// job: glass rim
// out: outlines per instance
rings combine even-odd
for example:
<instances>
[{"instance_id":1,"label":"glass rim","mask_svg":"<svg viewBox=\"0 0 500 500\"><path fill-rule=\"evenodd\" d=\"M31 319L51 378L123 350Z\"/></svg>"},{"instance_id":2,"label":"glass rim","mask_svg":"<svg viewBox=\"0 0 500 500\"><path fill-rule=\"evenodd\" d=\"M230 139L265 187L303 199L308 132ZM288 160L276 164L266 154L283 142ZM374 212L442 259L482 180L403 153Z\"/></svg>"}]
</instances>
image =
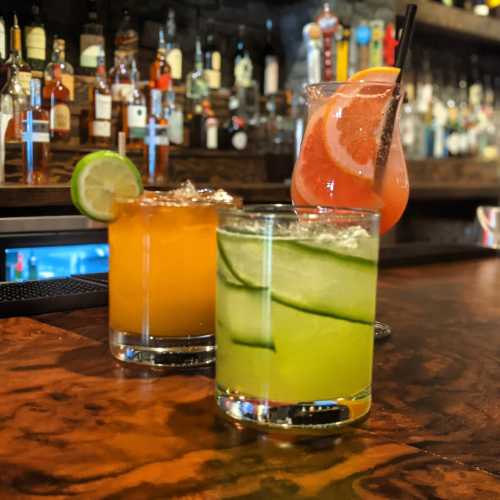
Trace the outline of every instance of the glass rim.
<instances>
[{"instance_id":1,"label":"glass rim","mask_svg":"<svg viewBox=\"0 0 500 500\"><path fill-rule=\"evenodd\" d=\"M319 89L338 86L345 85L351 86L360 84L367 85L373 84L374 85L383 85L387 87L393 87L391 88L401 87L401 83L393 83L385 81L377 80L358 80L354 81L346 80L340 80L338 81L323 81L312 84L308 84L304 86L305 90L318 88Z\"/></svg>"},{"instance_id":2,"label":"glass rim","mask_svg":"<svg viewBox=\"0 0 500 500\"><path fill-rule=\"evenodd\" d=\"M113 202L122 203L136 203L142 206L149 207L171 207L178 208L198 206L232 207L237 205L239 198L228 194L232 198L231 201L227 200L220 200L197 198L193 198L177 199L173 198L171 190L167 191L157 190L144 190L139 196L125 196L114 193L112 196ZM199 188L195 191L199 194L208 193L214 193L218 190L209 188Z\"/></svg>"},{"instance_id":3,"label":"glass rim","mask_svg":"<svg viewBox=\"0 0 500 500\"><path fill-rule=\"evenodd\" d=\"M246 205L241 208L233 207L220 207L217 212L223 216L237 217L255 220L295 220L297 216L296 210L305 210L306 212L299 214L302 220L319 221L332 218L337 220L350 219L363 220L370 219L374 221L381 219L379 211L375 210L356 207L341 207L325 205L299 205L287 204L270 204L254 204Z\"/></svg>"}]
</instances>

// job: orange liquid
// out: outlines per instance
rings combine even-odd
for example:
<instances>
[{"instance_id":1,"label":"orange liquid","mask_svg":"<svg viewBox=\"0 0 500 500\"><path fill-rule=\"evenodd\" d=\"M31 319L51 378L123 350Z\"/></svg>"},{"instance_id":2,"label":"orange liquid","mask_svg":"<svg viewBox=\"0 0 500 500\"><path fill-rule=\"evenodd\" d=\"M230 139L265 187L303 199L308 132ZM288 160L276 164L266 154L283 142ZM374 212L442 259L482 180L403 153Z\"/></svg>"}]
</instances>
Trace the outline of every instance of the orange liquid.
<instances>
[{"instance_id":1,"label":"orange liquid","mask_svg":"<svg viewBox=\"0 0 500 500\"><path fill-rule=\"evenodd\" d=\"M199 336L214 333L214 313L216 265L216 231L217 215L215 206L192 205L184 207L166 206L141 206L137 201L116 204L118 217L109 227L110 260L109 281L110 285L109 304L111 329L139 334L149 332L150 336L171 337Z\"/></svg>"},{"instance_id":2,"label":"orange liquid","mask_svg":"<svg viewBox=\"0 0 500 500\"><path fill-rule=\"evenodd\" d=\"M376 192L373 180L367 177L358 176L346 169L341 167L327 147L323 138L327 137L324 120L318 118L321 113L321 109L319 113L314 113L305 133L300 154L293 172L291 195L294 203L298 205L325 205L379 210L381 215L380 232L385 233L397 223L406 208L409 195L409 186L404 156L399 134L399 122L395 126L393 139L381 188ZM376 158L377 147L374 137L368 137L378 124L378 109L357 109L353 107L352 112L355 116L348 117L353 130L339 130L347 140L350 154L361 163ZM360 134L355 138L353 134Z\"/></svg>"}]
</instances>

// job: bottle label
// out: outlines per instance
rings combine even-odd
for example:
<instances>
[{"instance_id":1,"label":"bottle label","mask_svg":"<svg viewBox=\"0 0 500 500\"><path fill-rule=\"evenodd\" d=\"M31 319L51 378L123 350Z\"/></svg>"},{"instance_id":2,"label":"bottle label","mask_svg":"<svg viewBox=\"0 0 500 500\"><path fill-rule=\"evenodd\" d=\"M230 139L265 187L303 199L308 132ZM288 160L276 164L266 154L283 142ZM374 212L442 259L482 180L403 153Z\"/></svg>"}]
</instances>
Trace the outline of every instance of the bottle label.
<instances>
[{"instance_id":1,"label":"bottle label","mask_svg":"<svg viewBox=\"0 0 500 500\"><path fill-rule=\"evenodd\" d=\"M127 114L129 134L129 138L135 139L136 138L144 138L146 133L147 110L146 106L140 105L135 105L129 104L127 108Z\"/></svg>"},{"instance_id":2,"label":"bottle label","mask_svg":"<svg viewBox=\"0 0 500 500\"><path fill-rule=\"evenodd\" d=\"M26 42L27 58L29 59L40 60L45 61L46 57L46 37L45 30L41 27L26 27Z\"/></svg>"},{"instance_id":3,"label":"bottle label","mask_svg":"<svg viewBox=\"0 0 500 500\"><path fill-rule=\"evenodd\" d=\"M32 141L34 143L49 143L50 139L49 134L49 122L46 120L32 120L32 130L30 133L27 129L27 120L23 120L23 131L22 138L24 142Z\"/></svg>"},{"instance_id":4,"label":"bottle label","mask_svg":"<svg viewBox=\"0 0 500 500\"><path fill-rule=\"evenodd\" d=\"M218 149L218 122L216 118L208 118L206 122L206 145L207 149Z\"/></svg>"},{"instance_id":5,"label":"bottle label","mask_svg":"<svg viewBox=\"0 0 500 500\"><path fill-rule=\"evenodd\" d=\"M94 120L92 124L92 136L96 137L111 138L111 122L106 120Z\"/></svg>"},{"instance_id":6,"label":"bottle label","mask_svg":"<svg viewBox=\"0 0 500 500\"><path fill-rule=\"evenodd\" d=\"M211 64L212 69L219 72L221 71L221 56L220 52L216 51L212 53Z\"/></svg>"},{"instance_id":7,"label":"bottle label","mask_svg":"<svg viewBox=\"0 0 500 500\"><path fill-rule=\"evenodd\" d=\"M64 103L59 103L54 106L50 111L50 130L61 131L70 131L71 122L69 106Z\"/></svg>"},{"instance_id":8,"label":"bottle label","mask_svg":"<svg viewBox=\"0 0 500 500\"><path fill-rule=\"evenodd\" d=\"M470 105L474 107L482 105L481 104L483 93L483 89L481 84L477 83L473 84L469 87L469 101Z\"/></svg>"},{"instance_id":9,"label":"bottle label","mask_svg":"<svg viewBox=\"0 0 500 500\"><path fill-rule=\"evenodd\" d=\"M181 110L174 109L170 114L168 118L169 118L169 128L168 126L169 139L171 143L181 145L184 141L184 131L183 114Z\"/></svg>"},{"instance_id":10,"label":"bottle label","mask_svg":"<svg viewBox=\"0 0 500 500\"><path fill-rule=\"evenodd\" d=\"M276 56L268 55L265 59L264 89L264 95L272 95L278 93L279 81L279 65L278 60Z\"/></svg>"},{"instance_id":11,"label":"bottle label","mask_svg":"<svg viewBox=\"0 0 500 500\"><path fill-rule=\"evenodd\" d=\"M110 95L104 95L96 93L95 96L95 116L96 120L111 120L112 112L112 100Z\"/></svg>"},{"instance_id":12,"label":"bottle label","mask_svg":"<svg viewBox=\"0 0 500 500\"><path fill-rule=\"evenodd\" d=\"M433 88L431 83L425 83L418 86L417 89L417 111L420 113L426 113L431 105L433 96Z\"/></svg>"},{"instance_id":13,"label":"bottle label","mask_svg":"<svg viewBox=\"0 0 500 500\"><path fill-rule=\"evenodd\" d=\"M3 21L4 20L0 21L0 59L4 60L6 57L6 36L5 25Z\"/></svg>"},{"instance_id":14,"label":"bottle label","mask_svg":"<svg viewBox=\"0 0 500 500\"><path fill-rule=\"evenodd\" d=\"M173 79L178 80L182 80L182 51L178 48L172 48L168 53L166 58L171 68L171 74Z\"/></svg>"},{"instance_id":15,"label":"bottle label","mask_svg":"<svg viewBox=\"0 0 500 500\"><path fill-rule=\"evenodd\" d=\"M247 53L244 57L239 57L235 60L234 73L235 82L236 86L244 88L249 88L252 84L252 80L253 66L250 58Z\"/></svg>"},{"instance_id":16,"label":"bottle label","mask_svg":"<svg viewBox=\"0 0 500 500\"><path fill-rule=\"evenodd\" d=\"M314 46L315 47L309 47L307 53L307 66L308 84L315 84L321 82L321 53L318 47Z\"/></svg>"},{"instance_id":17,"label":"bottle label","mask_svg":"<svg viewBox=\"0 0 500 500\"><path fill-rule=\"evenodd\" d=\"M72 102L74 99L74 79L73 75L67 73L63 73L61 79L63 84L69 91L69 98Z\"/></svg>"},{"instance_id":18,"label":"bottle label","mask_svg":"<svg viewBox=\"0 0 500 500\"><path fill-rule=\"evenodd\" d=\"M204 71L204 75L205 79L207 82L210 89L216 90L220 88L221 84L221 72L213 69L207 69L205 70Z\"/></svg>"},{"instance_id":19,"label":"bottle label","mask_svg":"<svg viewBox=\"0 0 500 500\"><path fill-rule=\"evenodd\" d=\"M30 94L30 84L32 76L32 72L26 72L22 71L18 73L18 79L25 93L28 95Z\"/></svg>"},{"instance_id":20,"label":"bottle label","mask_svg":"<svg viewBox=\"0 0 500 500\"><path fill-rule=\"evenodd\" d=\"M98 64L98 59L101 47L104 47L104 39L101 35L83 34L80 37L80 66L86 68L97 68Z\"/></svg>"},{"instance_id":21,"label":"bottle label","mask_svg":"<svg viewBox=\"0 0 500 500\"><path fill-rule=\"evenodd\" d=\"M236 150L243 150L245 149L247 145L248 139L246 132L242 131L238 131L232 135L231 141L233 146Z\"/></svg>"},{"instance_id":22,"label":"bottle label","mask_svg":"<svg viewBox=\"0 0 500 500\"><path fill-rule=\"evenodd\" d=\"M152 136L153 141L156 146L168 146L169 144L168 129L167 125L160 125L153 122L148 125L148 133L145 135L144 140L145 144L150 145L150 139Z\"/></svg>"},{"instance_id":23,"label":"bottle label","mask_svg":"<svg viewBox=\"0 0 500 500\"><path fill-rule=\"evenodd\" d=\"M133 86L128 83L114 83L111 88L112 100L116 102L127 102L133 90Z\"/></svg>"}]
</instances>

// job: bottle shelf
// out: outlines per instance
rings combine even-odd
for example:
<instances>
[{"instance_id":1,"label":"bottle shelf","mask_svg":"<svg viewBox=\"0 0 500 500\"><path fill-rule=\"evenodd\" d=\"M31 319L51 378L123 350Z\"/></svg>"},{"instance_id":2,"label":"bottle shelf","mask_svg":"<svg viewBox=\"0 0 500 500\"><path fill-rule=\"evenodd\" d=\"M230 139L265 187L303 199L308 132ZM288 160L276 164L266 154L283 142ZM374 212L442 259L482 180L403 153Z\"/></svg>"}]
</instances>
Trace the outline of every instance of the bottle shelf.
<instances>
[{"instance_id":1,"label":"bottle shelf","mask_svg":"<svg viewBox=\"0 0 500 500\"><path fill-rule=\"evenodd\" d=\"M413 0L413 3L417 4L418 10L416 19L417 23L426 27L436 30L443 30L460 36L488 42L500 44L500 19L478 16L468 11L461 9L447 6L428 0ZM407 4L407 0L396 0L396 12L400 17L404 14Z\"/></svg>"}]
</instances>

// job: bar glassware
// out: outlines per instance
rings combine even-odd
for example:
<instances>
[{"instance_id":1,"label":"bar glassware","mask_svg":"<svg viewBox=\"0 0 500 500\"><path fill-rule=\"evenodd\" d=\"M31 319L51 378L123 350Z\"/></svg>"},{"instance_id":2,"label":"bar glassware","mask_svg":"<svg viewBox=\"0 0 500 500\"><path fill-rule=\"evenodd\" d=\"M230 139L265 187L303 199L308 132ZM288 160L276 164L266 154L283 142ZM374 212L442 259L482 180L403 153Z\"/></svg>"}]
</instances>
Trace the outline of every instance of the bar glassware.
<instances>
[{"instance_id":1,"label":"bar glassware","mask_svg":"<svg viewBox=\"0 0 500 500\"><path fill-rule=\"evenodd\" d=\"M371 382L379 236L379 215L371 210L275 205L266 205L240 209L221 209L217 234L217 284L216 317L217 358L216 369L216 403L223 414L235 421L270 430L291 430L300 433L330 433L363 419L369 412L371 401Z\"/></svg>"}]
</instances>

